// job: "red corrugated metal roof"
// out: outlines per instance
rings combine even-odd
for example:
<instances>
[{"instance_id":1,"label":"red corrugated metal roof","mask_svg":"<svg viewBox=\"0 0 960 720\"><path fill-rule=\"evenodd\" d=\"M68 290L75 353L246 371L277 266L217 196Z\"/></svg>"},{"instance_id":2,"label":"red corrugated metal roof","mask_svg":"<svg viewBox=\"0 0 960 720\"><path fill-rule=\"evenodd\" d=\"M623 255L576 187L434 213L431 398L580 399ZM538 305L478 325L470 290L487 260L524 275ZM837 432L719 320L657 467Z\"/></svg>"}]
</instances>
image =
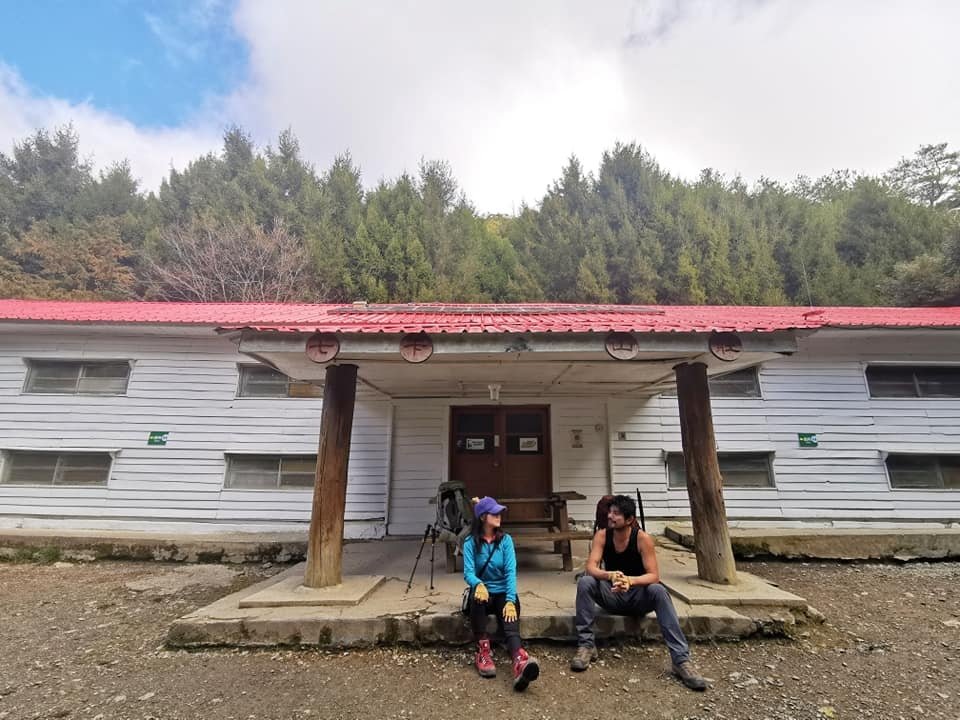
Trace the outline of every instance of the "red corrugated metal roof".
<instances>
[{"instance_id":1,"label":"red corrugated metal roof","mask_svg":"<svg viewBox=\"0 0 960 720\"><path fill-rule=\"evenodd\" d=\"M704 332L715 331L764 332L793 329L815 329L823 327L907 327L960 328L960 307L922 308L857 307L664 306L636 306L548 304L429 304L377 305L269 303L174 303L22 300L0 300L0 321L101 324L199 325L231 329L246 328L287 332L395 333L417 332L440 333L486 332Z\"/></svg>"}]
</instances>

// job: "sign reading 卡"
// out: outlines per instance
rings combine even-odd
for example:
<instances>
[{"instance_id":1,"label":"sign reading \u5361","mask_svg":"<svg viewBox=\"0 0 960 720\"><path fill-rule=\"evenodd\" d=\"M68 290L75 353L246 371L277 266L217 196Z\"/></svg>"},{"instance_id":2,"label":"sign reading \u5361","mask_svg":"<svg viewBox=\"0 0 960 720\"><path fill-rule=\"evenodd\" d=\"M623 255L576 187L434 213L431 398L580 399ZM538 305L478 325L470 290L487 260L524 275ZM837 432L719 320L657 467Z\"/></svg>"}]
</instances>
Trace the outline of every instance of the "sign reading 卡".
<instances>
[{"instance_id":1,"label":"sign reading \u5361","mask_svg":"<svg viewBox=\"0 0 960 720\"><path fill-rule=\"evenodd\" d=\"M406 361L412 363L420 363L425 361L431 357L433 353L433 344L431 338L426 333L421 332L404 335L400 343L400 353L402 358Z\"/></svg>"}]
</instances>

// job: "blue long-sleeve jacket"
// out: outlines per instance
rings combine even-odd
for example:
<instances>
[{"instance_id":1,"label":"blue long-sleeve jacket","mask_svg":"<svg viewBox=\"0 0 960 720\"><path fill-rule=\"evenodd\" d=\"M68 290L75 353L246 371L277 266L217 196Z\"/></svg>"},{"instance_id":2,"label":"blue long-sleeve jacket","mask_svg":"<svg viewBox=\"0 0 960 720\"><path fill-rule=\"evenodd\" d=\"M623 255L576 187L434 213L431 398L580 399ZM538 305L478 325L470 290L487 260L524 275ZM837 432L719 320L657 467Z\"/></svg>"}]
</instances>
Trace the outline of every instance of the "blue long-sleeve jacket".
<instances>
[{"instance_id":1,"label":"blue long-sleeve jacket","mask_svg":"<svg viewBox=\"0 0 960 720\"><path fill-rule=\"evenodd\" d=\"M478 553L474 547L474 539L471 535L464 541L463 552L464 578L467 584L472 588L482 581L490 593L505 593L508 601L517 602L517 568L514 542L509 534L504 534L494 553L495 542L484 542ZM476 574L484 565L492 553L493 555L481 579Z\"/></svg>"}]
</instances>

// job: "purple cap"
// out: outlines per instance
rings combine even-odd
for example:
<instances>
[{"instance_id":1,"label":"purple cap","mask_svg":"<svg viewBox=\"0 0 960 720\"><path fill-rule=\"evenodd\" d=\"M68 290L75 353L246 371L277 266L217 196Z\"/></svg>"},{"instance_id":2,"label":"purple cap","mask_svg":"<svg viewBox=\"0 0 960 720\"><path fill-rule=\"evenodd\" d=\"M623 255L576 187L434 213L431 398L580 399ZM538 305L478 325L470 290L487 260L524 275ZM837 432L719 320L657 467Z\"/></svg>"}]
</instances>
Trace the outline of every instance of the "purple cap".
<instances>
[{"instance_id":1,"label":"purple cap","mask_svg":"<svg viewBox=\"0 0 960 720\"><path fill-rule=\"evenodd\" d=\"M474 513L477 518L484 514L491 514L498 515L507 509L506 506L500 505L493 497L485 496L479 500L474 507Z\"/></svg>"}]
</instances>

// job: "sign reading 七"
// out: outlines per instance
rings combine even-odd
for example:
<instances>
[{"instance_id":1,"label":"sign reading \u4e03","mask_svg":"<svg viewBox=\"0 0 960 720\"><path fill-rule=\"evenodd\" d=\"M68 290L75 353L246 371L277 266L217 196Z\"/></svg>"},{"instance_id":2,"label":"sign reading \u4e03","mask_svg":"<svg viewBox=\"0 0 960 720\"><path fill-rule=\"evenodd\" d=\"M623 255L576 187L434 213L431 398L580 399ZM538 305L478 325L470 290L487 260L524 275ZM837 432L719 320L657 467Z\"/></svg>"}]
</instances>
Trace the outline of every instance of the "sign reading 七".
<instances>
[{"instance_id":1,"label":"sign reading \u4e03","mask_svg":"<svg viewBox=\"0 0 960 720\"><path fill-rule=\"evenodd\" d=\"M818 436L814 433L798 433L798 439L799 447L806 448L818 447Z\"/></svg>"},{"instance_id":2,"label":"sign reading \u4e03","mask_svg":"<svg viewBox=\"0 0 960 720\"><path fill-rule=\"evenodd\" d=\"M153 431L149 433L147 444L150 446L166 446L168 439L169 431Z\"/></svg>"}]
</instances>

